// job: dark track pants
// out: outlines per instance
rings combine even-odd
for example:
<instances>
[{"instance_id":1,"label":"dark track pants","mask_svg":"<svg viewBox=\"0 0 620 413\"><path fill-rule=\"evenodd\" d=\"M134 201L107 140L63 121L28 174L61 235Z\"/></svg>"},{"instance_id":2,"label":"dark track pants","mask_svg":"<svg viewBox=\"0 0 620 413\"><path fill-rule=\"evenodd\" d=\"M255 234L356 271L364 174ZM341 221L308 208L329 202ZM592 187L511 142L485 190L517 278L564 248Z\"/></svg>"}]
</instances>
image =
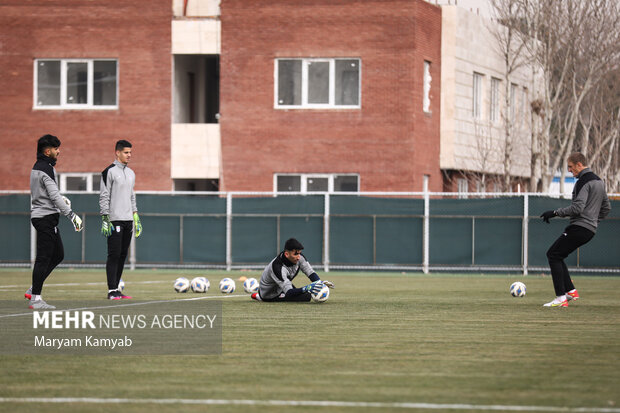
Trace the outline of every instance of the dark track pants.
<instances>
[{"instance_id":1,"label":"dark track pants","mask_svg":"<svg viewBox=\"0 0 620 413\"><path fill-rule=\"evenodd\" d=\"M59 213L45 216L41 218L32 218L31 222L37 232L36 251L36 256L32 276L32 295L40 295L42 290L43 284L46 279L57 265L64 259L64 249L60 233L57 227L59 220Z\"/></svg>"},{"instance_id":2,"label":"dark track pants","mask_svg":"<svg viewBox=\"0 0 620 413\"><path fill-rule=\"evenodd\" d=\"M591 240L595 234L591 231L583 227L576 225L570 225L565 228L564 232L552 245L547 252L547 256L551 271L556 296L560 296L575 288L570 277L567 266L563 260L570 254L578 248Z\"/></svg>"},{"instance_id":3,"label":"dark track pants","mask_svg":"<svg viewBox=\"0 0 620 413\"><path fill-rule=\"evenodd\" d=\"M283 295L273 298L269 299L265 299L261 297L261 300L267 302L307 302L311 301L311 294L308 292L295 296L291 297L287 297Z\"/></svg>"},{"instance_id":4,"label":"dark track pants","mask_svg":"<svg viewBox=\"0 0 620 413\"><path fill-rule=\"evenodd\" d=\"M109 290L113 290L117 289L124 267L125 262L127 257L133 231L133 221L112 221L113 229L112 234L107 238L108 252L106 266L107 281Z\"/></svg>"}]
</instances>

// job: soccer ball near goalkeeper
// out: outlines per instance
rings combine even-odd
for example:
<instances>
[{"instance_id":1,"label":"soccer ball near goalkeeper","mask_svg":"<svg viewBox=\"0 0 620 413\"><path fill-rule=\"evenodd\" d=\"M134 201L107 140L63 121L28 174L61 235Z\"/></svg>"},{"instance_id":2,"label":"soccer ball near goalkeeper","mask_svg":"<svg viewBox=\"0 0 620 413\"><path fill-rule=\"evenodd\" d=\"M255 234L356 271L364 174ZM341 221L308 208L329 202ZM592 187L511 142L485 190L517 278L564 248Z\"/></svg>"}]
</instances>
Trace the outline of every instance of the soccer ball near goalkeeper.
<instances>
[{"instance_id":1,"label":"soccer ball near goalkeeper","mask_svg":"<svg viewBox=\"0 0 620 413\"><path fill-rule=\"evenodd\" d=\"M323 286L319 292L315 293L312 294L312 300L316 302L324 302L328 299L330 294L330 290L328 286L327 285L323 285Z\"/></svg>"},{"instance_id":2,"label":"soccer ball near goalkeeper","mask_svg":"<svg viewBox=\"0 0 620 413\"><path fill-rule=\"evenodd\" d=\"M184 277L180 277L175 280L174 284L174 288L177 293L184 293L188 291L190 287L190 283L188 279Z\"/></svg>"},{"instance_id":3,"label":"soccer ball near goalkeeper","mask_svg":"<svg viewBox=\"0 0 620 413\"><path fill-rule=\"evenodd\" d=\"M244 281L243 286L245 292L249 294L250 294L254 293L258 291L259 285L258 281L254 278L249 278Z\"/></svg>"},{"instance_id":4,"label":"soccer ball near goalkeeper","mask_svg":"<svg viewBox=\"0 0 620 413\"><path fill-rule=\"evenodd\" d=\"M225 278L220 281L219 286L221 292L225 294L230 294L234 292L236 287L234 281L230 278Z\"/></svg>"}]
</instances>

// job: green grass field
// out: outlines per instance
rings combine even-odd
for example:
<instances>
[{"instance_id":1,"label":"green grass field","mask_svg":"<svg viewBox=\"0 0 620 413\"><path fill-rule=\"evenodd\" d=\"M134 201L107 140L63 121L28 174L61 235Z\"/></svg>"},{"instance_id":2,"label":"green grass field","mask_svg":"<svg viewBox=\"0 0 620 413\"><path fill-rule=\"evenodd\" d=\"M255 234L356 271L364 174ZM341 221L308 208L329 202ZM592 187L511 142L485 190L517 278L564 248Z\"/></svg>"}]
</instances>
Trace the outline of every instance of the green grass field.
<instances>
[{"instance_id":1,"label":"green grass field","mask_svg":"<svg viewBox=\"0 0 620 413\"><path fill-rule=\"evenodd\" d=\"M112 411L203 411L207 409L229 412L278 411L480 411L484 410L573 411L620 411L620 278L577 276L574 280L582 298L568 308L542 308L543 303L553 298L552 282L549 276L370 273L334 272L320 275L337 284L327 303L280 304L258 303L247 297L238 281L236 294L244 297L223 299L223 354L205 356L152 356L0 355L0 411ZM125 272L126 292L139 300L187 298L198 294L176 294L171 285L175 277L205 275L212 283L206 296L221 297L216 285L222 277L260 276L259 272L140 270ZM58 270L47 280L43 297L51 304L64 300L92 300L93 306L105 300L104 270ZM0 300L18 300L30 283L29 270L0 270ZM508 291L510 283L519 280L526 282L528 293L524 298L512 298ZM27 312L27 301L20 302L16 312ZM50 398L49 402L27 402L26 398ZM302 273L295 284L302 285L306 280ZM121 404L113 403L116 398L131 399ZM4 331L1 340L11 340ZM75 398L93 398L83 403ZM311 401L325 401L325 407Z\"/></svg>"}]
</instances>

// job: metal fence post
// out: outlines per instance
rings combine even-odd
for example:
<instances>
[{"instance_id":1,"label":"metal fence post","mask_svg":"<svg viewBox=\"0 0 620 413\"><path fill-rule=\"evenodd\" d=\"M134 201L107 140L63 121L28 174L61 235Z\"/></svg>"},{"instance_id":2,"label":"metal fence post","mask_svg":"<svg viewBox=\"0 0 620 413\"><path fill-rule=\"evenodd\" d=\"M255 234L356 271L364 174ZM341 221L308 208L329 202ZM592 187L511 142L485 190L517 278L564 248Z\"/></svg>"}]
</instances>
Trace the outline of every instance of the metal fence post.
<instances>
[{"instance_id":1,"label":"metal fence post","mask_svg":"<svg viewBox=\"0 0 620 413\"><path fill-rule=\"evenodd\" d=\"M226 271L231 271L232 263L232 253L231 249L232 241L232 193L228 192L226 196Z\"/></svg>"},{"instance_id":2,"label":"metal fence post","mask_svg":"<svg viewBox=\"0 0 620 413\"><path fill-rule=\"evenodd\" d=\"M528 275L528 268L529 240L528 242L529 236L529 197L527 193L524 196L523 225L522 229L523 237L522 243L523 257L523 275Z\"/></svg>"},{"instance_id":3,"label":"metal fence post","mask_svg":"<svg viewBox=\"0 0 620 413\"><path fill-rule=\"evenodd\" d=\"M324 249L323 264L325 272L329 272L329 263L330 259L329 254L329 250L330 246L329 241L330 225L330 195L326 193L324 197Z\"/></svg>"},{"instance_id":4,"label":"metal fence post","mask_svg":"<svg viewBox=\"0 0 620 413\"><path fill-rule=\"evenodd\" d=\"M429 220L430 212L429 210L430 204L428 187L429 179L428 175L425 175L424 178L423 188L424 196L424 209L423 232L423 273L428 275L429 271Z\"/></svg>"}]
</instances>

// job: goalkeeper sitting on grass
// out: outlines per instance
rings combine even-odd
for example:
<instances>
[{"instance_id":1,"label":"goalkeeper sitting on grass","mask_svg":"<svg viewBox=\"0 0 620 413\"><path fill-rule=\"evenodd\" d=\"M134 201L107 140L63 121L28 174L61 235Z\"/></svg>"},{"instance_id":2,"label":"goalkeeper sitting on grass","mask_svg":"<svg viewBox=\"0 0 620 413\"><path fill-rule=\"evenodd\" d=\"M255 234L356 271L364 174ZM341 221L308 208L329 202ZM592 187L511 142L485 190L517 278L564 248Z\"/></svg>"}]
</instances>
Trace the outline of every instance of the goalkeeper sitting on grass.
<instances>
[{"instance_id":1,"label":"goalkeeper sitting on grass","mask_svg":"<svg viewBox=\"0 0 620 413\"><path fill-rule=\"evenodd\" d=\"M258 292L252 294L251 298L259 301L278 302L307 302L311 300L311 294L319 292L325 285L332 289L334 286L332 282L321 280L301 252L304 247L298 240L291 238L285 242L284 250L267 265L260 279ZM300 270L310 279L311 283L301 288L297 288L292 284L292 280L296 277Z\"/></svg>"}]
</instances>

